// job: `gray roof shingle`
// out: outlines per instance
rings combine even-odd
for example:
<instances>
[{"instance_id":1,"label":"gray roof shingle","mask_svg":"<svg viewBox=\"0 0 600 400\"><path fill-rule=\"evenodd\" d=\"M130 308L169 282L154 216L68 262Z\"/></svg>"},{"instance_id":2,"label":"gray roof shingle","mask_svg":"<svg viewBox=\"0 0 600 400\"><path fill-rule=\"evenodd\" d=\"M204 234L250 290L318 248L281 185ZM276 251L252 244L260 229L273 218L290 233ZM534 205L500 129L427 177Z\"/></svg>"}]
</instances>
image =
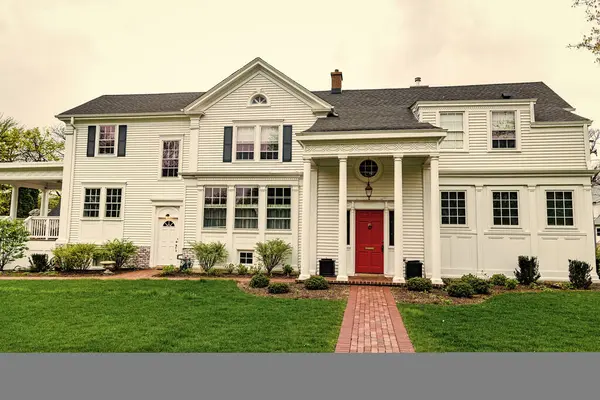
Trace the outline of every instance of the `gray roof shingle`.
<instances>
[{"instance_id":1,"label":"gray roof shingle","mask_svg":"<svg viewBox=\"0 0 600 400\"><path fill-rule=\"evenodd\" d=\"M374 130L435 129L430 123L419 123L409 108L417 101L490 100L502 99L503 94L510 94L512 99L538 99L535 108L535 117L537 122L582 121L588 120L564 109L572 107L543 82L524 83L491 84L479 85L431 87L424 86L418 87L387 89L346 90L339 94L333 94L329 91L315 91L314 94L333 106L337 115L319 119L306 132ZM182 93L107 95L102 96L60 114L60 116L154 113L163 113L178 112L202 96L204 92L188 92Z\"/></svg>"}]
</instances>

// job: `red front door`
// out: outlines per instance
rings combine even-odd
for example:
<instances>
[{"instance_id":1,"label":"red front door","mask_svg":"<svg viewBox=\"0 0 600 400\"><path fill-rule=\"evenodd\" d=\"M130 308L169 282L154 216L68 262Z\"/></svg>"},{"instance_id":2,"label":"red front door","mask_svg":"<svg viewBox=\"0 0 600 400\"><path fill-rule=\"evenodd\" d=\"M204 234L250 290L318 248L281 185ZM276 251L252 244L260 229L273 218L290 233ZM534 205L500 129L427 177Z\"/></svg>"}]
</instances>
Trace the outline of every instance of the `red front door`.
<instances>
[{"instance_id":1,"label":"red front door","mask_svg":"<svg viewBox=\"0 0 600 400\"><path fill-rule=\"evenodd\" d=\"M383 255L384 236L383 215L383 211L362 211L356 210L356 245L355 268L355 273L376 273L383 274L384 270Z\"/></svg>"}]
</instances>

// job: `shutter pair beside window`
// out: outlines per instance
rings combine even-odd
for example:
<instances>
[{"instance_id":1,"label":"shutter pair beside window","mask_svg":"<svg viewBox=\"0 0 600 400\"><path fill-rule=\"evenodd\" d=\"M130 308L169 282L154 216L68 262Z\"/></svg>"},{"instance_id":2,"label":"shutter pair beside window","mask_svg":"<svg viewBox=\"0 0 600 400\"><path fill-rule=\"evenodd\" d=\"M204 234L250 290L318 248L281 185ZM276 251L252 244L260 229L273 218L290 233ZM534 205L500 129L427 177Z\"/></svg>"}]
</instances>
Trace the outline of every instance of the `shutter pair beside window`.
<instances>
[{"instance_id":1,"label":"shutter pair beside window","mask_svg":"<svg viewBox=\"0 0 600 400\"><path fill-rule=\"evenodd\" d=\"M118 125L118 140L117 157L124 157L126 154L127 127L128 125ZM96 126L88 126L87 149L87 157L95 157L96 132Z\"/></svg>"},{"instance_id":2,"label":"shutter pair beside window","mask_svg":"<svg viewBox=\"0 0 600 400\"><path fill-rule=\"evenodd\" d=\"M282 162L292 162L292 125L283 125L283 143ZM233 136L233 127L231 126L224 127L223 158L223 162L232 162Z\"/></svg>"}]
</instances>

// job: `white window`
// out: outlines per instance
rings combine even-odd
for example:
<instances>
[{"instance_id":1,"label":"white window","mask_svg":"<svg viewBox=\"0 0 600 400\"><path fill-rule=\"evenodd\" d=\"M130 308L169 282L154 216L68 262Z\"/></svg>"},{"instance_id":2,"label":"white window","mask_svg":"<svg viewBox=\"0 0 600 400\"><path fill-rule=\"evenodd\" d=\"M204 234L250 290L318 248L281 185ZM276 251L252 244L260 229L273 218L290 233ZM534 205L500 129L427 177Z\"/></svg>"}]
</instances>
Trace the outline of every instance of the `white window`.
<instances>
[{"instance_id":1,"label":"white window","mask_svg":"<svg viewBox=\"0 0 600 400\"><path fill-rule=\"evenodd\" d=\"M516 131L515 112L511 111L503 111L499 112L495 111L492 114L492 149L516 149Z\"/></svg>"},{"instance_id":2,"label":"white window","mask_svg":"<svg viewBox=\"0 0 600 400\"><path fill-rule=\"evenodd\" d=\"M253 263L253 252L247 251L240 251L239 254L239 263L241 264L248 265L252 265Z\"/></svg>"},{"instance_id":3,"label":"white window","mask_svg":"<svg viewBox=\"0 0 600 400\"><path fill-rule=\"evenodd\" d=\"M464 116L462 112L446 112L444 113L440 113L440 126L444 129L448 130L446 137L441 144L442 149L464 149L464 129L463 124L464 120Z\"/></svg>"},{"instance_id":4,"label":"white window","mask_svg":"<svg viewBox=\"0 0 600 400\"><path fill-rule=\"evenodd\" d=\"M466 191L441 191L441 221L442 225L466 225Z\"/></svg>"},{"instance_id":5,"label":"white window","mask_svg":"<svg viewBox=\"0 0 600 400\"><path fill-rule=\"evenodd\" d=\"M547 221L548 226L574 226L573 207L573 193L570 191L546 191Z\"/></svg>"},{"instance_id":6,"label":"white window","mask_svg":"<svg viewBox=\"0 0 600 400\"><path fill-rule=\"evenodd\" d=\"M600 227L596 227L596 236L600 236Z\"/></svg>"},{"instance_id":7,"label":"white window","mask_svg":"<svg viewBox=\"0 0 600 400\"><path fill-rule=\"evenodd\" d=\"M286 230L291 229L291 187L269 187L267 190L267 229Z\"/></svg>"},{"instance_id":8,"label":"white window","mask_svg":"<svg viewBox=\"0 0 600 400\"><path fill-rule=\"evenodd\" d=\"M115 154L116 132L116 127L113 125L101 125L99 127L98 150L98 154L102 154L111 155Z\"/></svg>"},{"instance_id":9,"label":"white window","mask_svg":"<svg viewBox=\"0 0 600 400\"><path fill-rule=\"evenodd\" d=\"M227 202L227 187L205 187L204 212L204 222L203 224L204 228L226 228Z\"/></svg>"},{"instance_id":10,"label":"white window","mask_svg":"<svg viewBox=\"0 0 600 400\"><path fill-rule=\"evenodd\" d=\"M255 95L251 98L250 105L268 105L268 99L262 94L258 94L256 95Z\"/></svg>"},{"instance_id":11,"label":"white window","mask_svg":"<svg viewBox=\"0 0 600 400\"><path fill-rule=\"evenodd\" d=\"M279 126L261 126L261 139L260 160L277 160L279 157Z\"/></svg>"},{"instance_id":12,"label":"white window","mask_svg":"<svg viewBox=\"0 0 600 400\"><path fill-rule=\"evenodd\" d=\"M89 188L85 190L84 202L83 213L83 217L96 218L100 216L100 211L101 189L99 188Z\"/></svg>"},{"instance_id":13,"label":"white window","mask_svg":"<svg viewBox=\"0 0 600 400\"><path fill-rule=\"evenodd\" d=\"M254 160L255 129L255 126L241 126L237 128L236 147L236 160Z\"/></svg>"},{"instance_id":14,"label":"white window","mask_svg":"<svg viewBox=\"0 0 600 400\"><path fill-rule=\"evenodd\" d=\"M236 189L235 222L235 229L258 229L258 203L259 191L258 187L246 187L238 186Z\"/></svg>"},{"instance_id":15,"label":"white window","mask_svg":"<svg viewBox=\"0 0 600 400\"><path fill-rule=\"evenodd\" d=\"M161 177L177 177L179 170L180 142L179 140L166 140L162 142L162 152Z\"/></svg>"},{"instance_id":16,"label":"white window","mask_svg":"<svg viewBox=\"0 0 600 400\"><path fill-rule=\"evenodd\" d=\"M519 221L518 196L518 192L514 191L492 191L493 205L493 225L500 226L519 226Z\"/></svg>"},{"instance_id":17,"label":"white window","mask_svg":"<svg viewBox=\"0 0 600 400\"><path fill-rule=\"evenodd\" d=\"M122 192L122 188L106 188L105 218L120 218L121 214Z\"/></svg>"}]
</instances>

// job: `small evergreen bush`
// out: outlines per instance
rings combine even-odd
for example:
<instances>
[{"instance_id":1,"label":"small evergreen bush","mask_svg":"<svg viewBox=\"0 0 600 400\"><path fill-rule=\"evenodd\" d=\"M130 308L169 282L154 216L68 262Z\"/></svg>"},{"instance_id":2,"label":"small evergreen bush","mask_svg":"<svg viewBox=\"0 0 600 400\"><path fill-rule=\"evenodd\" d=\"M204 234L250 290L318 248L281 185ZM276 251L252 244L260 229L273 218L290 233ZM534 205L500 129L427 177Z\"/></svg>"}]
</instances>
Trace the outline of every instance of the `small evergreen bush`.
<instances>
[{"instance_id":1,"label":"small evergreen bush","mask_svg":"<svg viewBox=\"0 0 600 400\"><path fill-rule=\"evenodd\" d=\"M490 294L490 285L488 281L484 279L478 277L472 274L468 274L461 277L461 281L466 282L472 287L474 293L479 294Z\"/></svg>"},{"instance_id":2,"label":"small evergreen bush","mask_svg":"<svg viewBox=\"0 0 600 400\"><path fill-rule=\"evenodd\" d=\"M489 281L493 286L505 286L508 279L504 274L495 274L493 275L492 275Z\"/></svg>"},{"instance_id":3,"label":"small evergreen bush","mask_svg":"<svg viewBox=\"0 0 600 400\"><path fill-rule=\"evenodd\" d=\"M248 271L250 275L254 275L261 274L263 269L262 265L261 264L257 264L255 265L251 265Z\"/></svg>"},{"instance_id":4,"label":"small evergreen bush","mask_svg":"<svg viewBox=\"0 0 600 400\"><path fill-rule=\"evenodd\" d=\"M463 298L469 298L473 297L474 291L472 286L468 282L464 281L457 281L459 282L454 282L448 285L447 289L448 295L452 297Z\"/></svg>"},{"instance_id":5,"label":"small evergreen bush","mask_svg":"<svg viewBox=\"0 0 600 400\"><path fill-rule=\"evenodd\" d=\"M253 288L263 288L269 286L270 279L265 275L263 274L257 274L252 277L250 281L249 286Z\"/></svg>"},{"instance_id":6,"label":"small evergreen bush","mask_svg":"<svg viewBox=\"0 0 600 400\"><path fill-rule=\"evenodd\" d=\"M508 290L513 290L517 288L518 282L516 279L507 279L506 283L505 284L505 288Z\"/></svg>"},{"instance_id":7,"label":"small evergreen bush","mask_svg":"<svg viewBox=\"0 0 600 400\"><path fill-rule=\"evenodd\" d=\"M304 285L306 289L311 290L325 290L329 288L329 284L325 278L321 276L312 276L304 281Z\"/></svg>"},{"instance_id":8,"label":"small evergreen bush","mask_svg":"<svg viewBox=\"0 0 600 400\"><path fill-rule=\"evenodd\" d=\"M407 280L407 288L409 291L426 292L430 292L433 288L431 279L418 277L414 277Z\"/></svg>"},{"instance_id":9,"label":"small evergreen bush","mask_svg":"<svg viewBox=\"0 0 600 400\"><path fill-rule=\"evenodd\" d=\"M444 287L446 287L450 285L450 284L458 281L460 279L454 278L442 277L444 278L441 278L444 285Z\"/></svg>"},{"instance_id":10,"label":"small evergreen bush","mask_svg":"<svg viewBox=\"0 0 600 400\"><path fill-rule=\"evenodd\" d=\"M539 271L539 267L537 257L519 256L518 259L518 268L514 272L516 278L520 284L525 285L529 285L536 282L540 277Z\"/></svg>"},{"instance_id":11,"label":"small evergreen bush","mask_svg":"<svg viewBox=\"0 0 600 400\"><path fill-rule=\"evenodd\" d=\"M225 266L225 270L229 275L233 274L236 268L235 264L231 263L230 263Z\"/></svg>"},{"instance_id":12,"label":"small evergreen bush","mask_svg":"<svg viewBox=\"0 0 600 400\"><path fill-rule=\"evenodd\" d=\"M207 276L217 277L222 275L222 271L219 269L213 267L206 271Z\"/></svg>"},{"instance_id":13,"label":"small evergreen bush","mask_svg":"<svg viewBox=\"0 0 600 400\"><path fill-rule=\"evenodd\" d=\"M273 282L275 283L270 283L268 286L268 293L273 294L278 294L289 293L290 291L290 287L287 283L277 282Z\"/></svg>"},{"instance_id":14,"label":"small evergreen bush","mask_svg":"<svg viewBox=\"0 0 600 400\"><path fill-rule=\"evenodd\" d=\"M282 270L284 275L288 276L288 277L292 275L294 273L294 269L288 264L287 264L283 266Z\"/></svg>"},{"instance_id":15,"label":"small evergreen bush","mask_svg":"<svg viewBox=\"0 0 600 400\"><path fill-rule=\"evenodd\" d=\"M582 261L576 260L569 260L569 280L575 289L587 289L591 286L592 282L591 274L592 268L588 263Z\"/></svg>"},{"instance_id":16,"label":"small evergreen bush","mask_svg":"<svg viewBox=\"0 0 600 400\"><path fill-rule=\"evenodd\" d=\"M30 271L33 272L44 272L49 271L52 267L52 265L48 258L48 255L44 253L34 253L29 257Z\"/></svg>"},{"instance_id":17,"label":"small evergreen bush","mask_svg":"<svg viewBox=\"0 0 600 400\"><path fill-rule=\"evenodd\" d=\"M161 276L168 276L175 275L178 270L174 265L167 265L163 267L160 273Z\"/></svg>"},{"instance_id":18,"label":"small evergreen bush","mask_svg":"<svg viewBox=\"0 0 600 400\"><path fill-rule=\"evenodd\" d=\"M237 274L240 275L247 275L249 271L247 266L243 264L239 263L241 264L238 264L236 268L237 268Z\"/></svg>"}]
</instances>

